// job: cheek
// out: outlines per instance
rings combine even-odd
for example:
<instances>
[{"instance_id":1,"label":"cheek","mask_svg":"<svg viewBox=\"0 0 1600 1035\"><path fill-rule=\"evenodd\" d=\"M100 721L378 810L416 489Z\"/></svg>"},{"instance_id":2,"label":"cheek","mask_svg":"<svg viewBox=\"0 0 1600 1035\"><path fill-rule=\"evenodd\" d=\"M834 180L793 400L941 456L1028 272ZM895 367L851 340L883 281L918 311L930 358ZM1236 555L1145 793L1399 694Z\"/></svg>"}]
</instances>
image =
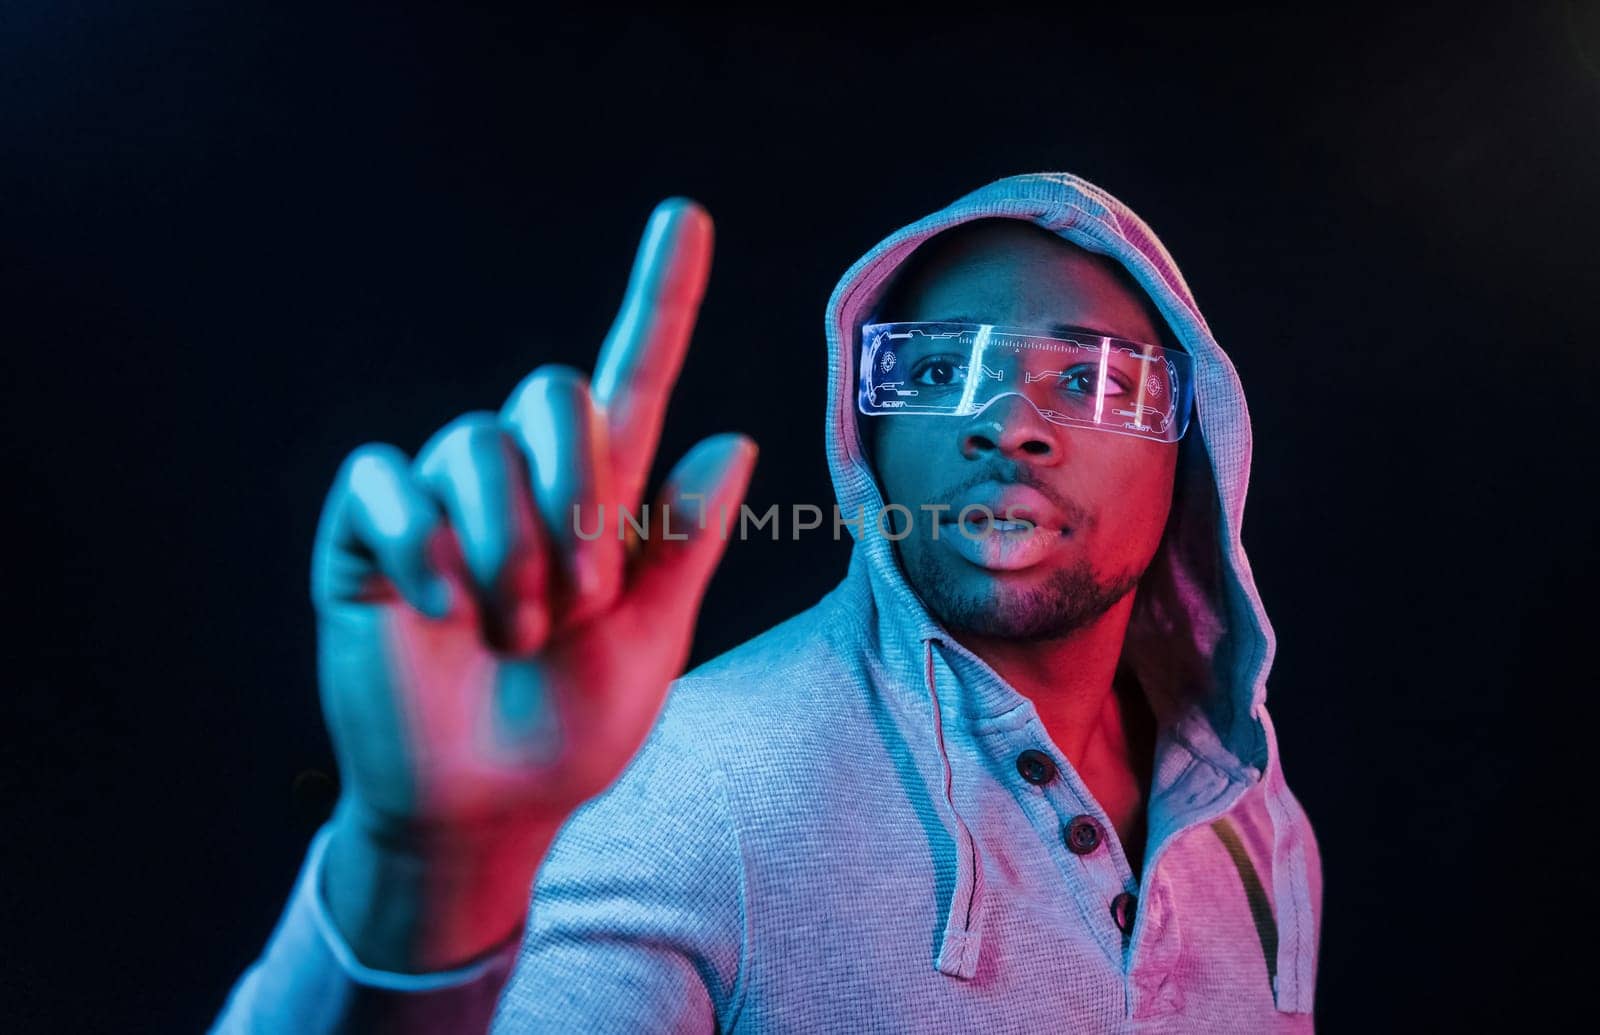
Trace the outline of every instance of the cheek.
<instances>
[{"instance_id":1,"label":"cheek","mask_svg":"<svg viewBox=\"0 0 1600 1035\"><path fill-rule=\"evenodd\" d=\"M1143 553L1153 548L1164 529L1171 502L1173 479L1172 458L1141 448L1144 443L1132 442L1133 448L1117 448L1097 457L1092 474L1092 509L1096 517L1095 530L1102 539L1115 541L1125 546L1128 554Z\"/></svg>"},{"instance_id":2,"label":"cheek","mask_svg":"<svg viewBox=\"0 0 1600 1035\"><path fill-rule=\"evenodd\" d=\"M928 437L925 432L918 428L914 419L901 420L874 418L876 425L870 457L886 502L911 506L915 510L916 502L928 498L926 490L932 465Z\"/></svg>"}]
</instances>

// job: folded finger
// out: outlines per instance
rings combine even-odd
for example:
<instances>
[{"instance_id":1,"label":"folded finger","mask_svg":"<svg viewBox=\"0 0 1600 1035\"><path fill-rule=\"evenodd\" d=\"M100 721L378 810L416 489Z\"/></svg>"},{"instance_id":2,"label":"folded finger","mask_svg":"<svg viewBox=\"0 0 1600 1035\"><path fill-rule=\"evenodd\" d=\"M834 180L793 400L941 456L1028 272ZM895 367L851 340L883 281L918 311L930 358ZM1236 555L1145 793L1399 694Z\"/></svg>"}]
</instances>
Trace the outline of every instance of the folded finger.
<instances>
[{"instance_id":1,"label":"folded finger","mask_svg":"<svg viewBox=\"0 0 1600 1035\"><path fill-rule=\"evenodd\" d=\"M319 606L336 602L379 601L388 595L390 586L414 608L434 618L442 617L449 612L450 596L448 583L430 562L429 541L442 527L442 514L423 487L413 478L408 458L395 446L378 443L358 447L344 461L325 505L313 554L313 598Z\"/></svg>"},{"instance_id":2,"label":"folded finger","mask_svg":"<svg viewBox=\"0 0 1600 1035\"><path fill-rule=\"evenodd\" d=\"M563 585L551 614L553 625L577 622L605 609L615 598L621 585L623 550L618 534L621 525L611 468L606 424L593 405L586 380L573 368L551 364L537 370L516 389L501 412L501 423L522 451L527 462L533 496Z\"/></svg>"},{"instance_id":3,"label":"folded finger","mask_svg":"<svg viewBox=\"0 0 1600 1035\"><path fill-rule=\"evenodd\" d=\"M541 646L549 626L546 537L531 494L527 469L519 448L492 412L467 413L441 429L419 453L416 465L418 477L444 509L457 540L479 614L485 643L496 650L517 655L533 653Z\"/></svg>"}]
</instances>

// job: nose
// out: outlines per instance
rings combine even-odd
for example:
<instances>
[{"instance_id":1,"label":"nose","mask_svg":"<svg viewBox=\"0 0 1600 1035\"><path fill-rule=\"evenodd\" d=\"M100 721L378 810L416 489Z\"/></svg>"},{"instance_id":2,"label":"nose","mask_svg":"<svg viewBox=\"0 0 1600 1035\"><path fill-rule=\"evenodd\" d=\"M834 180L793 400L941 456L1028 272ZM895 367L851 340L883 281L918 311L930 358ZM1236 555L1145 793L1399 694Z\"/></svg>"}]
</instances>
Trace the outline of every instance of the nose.
<instances>
[{"instance_id":1,"label":"nose","mask_svg":"<svg viewBox=\"0 0 1600 1035\"><path fill-rule=\"evenodd\" d=\"M981 459L997 451L1006 459L1026 459L1035 464L1052 464L1060 461L1063 453L1063 429L1045 419L1033 403L1021 395L1011 394L996 399L977 414L971 416L963 424L960 435L960 446L963 456L969 459Z\"/></svg>"}]
</instances>

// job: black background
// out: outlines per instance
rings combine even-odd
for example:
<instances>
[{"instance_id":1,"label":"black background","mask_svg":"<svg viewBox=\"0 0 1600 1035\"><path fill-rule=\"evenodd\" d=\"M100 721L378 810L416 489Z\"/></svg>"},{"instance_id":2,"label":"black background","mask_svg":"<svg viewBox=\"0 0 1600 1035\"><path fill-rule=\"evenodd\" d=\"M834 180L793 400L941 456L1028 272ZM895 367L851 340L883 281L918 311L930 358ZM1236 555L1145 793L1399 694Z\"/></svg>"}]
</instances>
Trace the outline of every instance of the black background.
<instances>
[{"instance_id":1,"label":"black background","mask_svg":"<svg viewBox=\"0 0 1600 1035\"><path fill-rule=\"evenodd\" d=\"M413 449L459 411L495 407L526 371L550 359L590 366L650 206L668 193L698 197L718 220L718 255L700 329L670 415L657 472L703 434L742 428L763 445L751 502L832 501L822 449L823 305L839 274L880 237L993 177L1062 168L1104 185L1149 220L1175 255L1251 398L1257 445L1244 537L1281 645L1270 686L1288 774L1322 839L1327 889L1318 1019L1323 1030L1463 1029L1577 994L1530 974L1560 954L1541 921L1566 915L1580 818L1545 771L1594 687L1585 602L1596 542L1591 496L1600 222L1600 24L1591 5L1509 3L1496 7L1282 13L1267 5L1203 16L1054 5L1047 14L650 16L588 10L581 16L391 6L302 11L233 5L11 5L0 18L0 347L6 491L4 753L3 1006L9 1030L197 1030L268 935L308 837L330 804L333 768L316 701L307 558L321 498L343 454L365 440ZM810 603L842 576L846 547L814 534L798 543L734 542L703 611L694 660L710 657ZM798 386L791 404L722 393L729 365Z\"/></svg>"}]
</instances>

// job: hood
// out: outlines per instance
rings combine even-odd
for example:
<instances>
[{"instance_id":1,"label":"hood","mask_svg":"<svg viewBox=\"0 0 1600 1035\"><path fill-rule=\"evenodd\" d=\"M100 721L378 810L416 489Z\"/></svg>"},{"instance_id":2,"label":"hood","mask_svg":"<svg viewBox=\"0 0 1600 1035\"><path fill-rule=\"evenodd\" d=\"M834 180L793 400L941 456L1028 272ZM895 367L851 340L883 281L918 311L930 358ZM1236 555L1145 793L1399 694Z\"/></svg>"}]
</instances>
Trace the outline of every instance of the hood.
<instances>
[{"instance_id":1,"label":"hood","mask_svg":"<svg viewBox=\"0 0 1600 1035\"><path fill-rule=\"evenodd\" d=\"M888 236L849 268L831 295L826 314L829 378L826 428L828 461L840 511L853 522L852 575L869 582L881 648L905 661L926 692L929 737L943 770L944 807L960 862L936 967L956 979L974 975L982 945L983 873L981 849L954 803L946 726L1004 712L1026 700L950 636L928 612L903 575L889 539L873 532L884 503L873 469L863 451L856 414L854 371L861 325L871 315L896 269L930 236L965 222L988 218L1024 219L1121 264L1147 293L1176 340L1194 358L1195 415L1180 445L1177 485L1166 533L1138 592L1122 658L1141 683L1161 724L1182 729L1185 741L1245 787L1261 783L1273 825L1273 870L1279 939L1275 987L1281 1009L1309 1010L1313 939L1304 853L1263 700L1276 642L1239 538L1252 454L1250 421L1240 381L1201 314L1175 262L1148 226L1108 192L1070 173L1011 176L991 183ZM940 668L952 675L941 693Z\"/></svg>"}]
</instances>

